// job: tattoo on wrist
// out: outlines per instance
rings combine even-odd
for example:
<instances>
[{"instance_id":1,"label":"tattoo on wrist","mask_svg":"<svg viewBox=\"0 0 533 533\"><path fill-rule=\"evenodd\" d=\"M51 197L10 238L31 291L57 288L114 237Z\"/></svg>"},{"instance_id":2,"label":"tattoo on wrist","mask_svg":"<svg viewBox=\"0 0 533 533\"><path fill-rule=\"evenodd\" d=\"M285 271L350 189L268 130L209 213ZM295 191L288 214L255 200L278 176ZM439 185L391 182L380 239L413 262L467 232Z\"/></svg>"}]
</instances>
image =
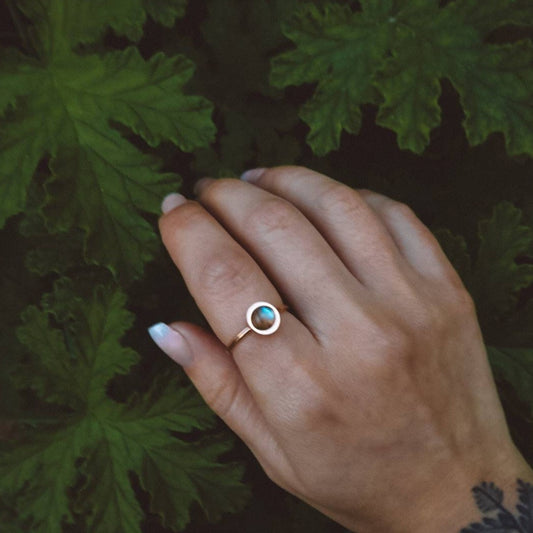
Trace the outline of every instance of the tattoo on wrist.
<instances>
[{"instance_id":1,"label":"tattoo on wrist","mask_svg":"<svg viewBox=\"0 0 533 533\"><path fill-rule=\"evenodd\" d=\"M508 508L503 505L503 491L493 483L482 482L481 484L475 486L472 490L476 505L485 516L481 522L473 523L459 531L462 533L533 533L533 485L520 479L517 479L517 488L519 500L516 506L516 511L514 514Z\"/></svg>"}]
</instances>

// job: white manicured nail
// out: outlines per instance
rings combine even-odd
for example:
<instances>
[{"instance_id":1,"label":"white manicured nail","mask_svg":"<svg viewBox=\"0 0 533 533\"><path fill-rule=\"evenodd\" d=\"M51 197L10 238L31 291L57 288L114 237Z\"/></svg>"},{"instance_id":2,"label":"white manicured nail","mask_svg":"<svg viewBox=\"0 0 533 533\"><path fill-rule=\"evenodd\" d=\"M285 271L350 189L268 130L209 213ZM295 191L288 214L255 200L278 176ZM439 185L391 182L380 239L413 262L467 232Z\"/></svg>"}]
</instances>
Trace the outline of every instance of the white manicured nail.
<instances>
[{"instance_id":1,"label":"white manicured nail","mask_svg":"<svg viewBox=\"0 0 533 533\"><path fill-rule=\"evenodd\" d=\"M166 214L170 211L186 202L186 198L182 195L178 193L171 193L166 196L162 201L161 208L162 212Z\"/></svg>"},{"instance_id":2,"label":"white manicured nail","mask_svg":"<svg viewBox=\"0 0 533 533\"><path fill-rule=\"evenodd\" d=\"M163 351L177 363L184 366L190 364L193 359L193 355L187 340L178 331L161 322L151 326L148 330L151 337L158 346Z\"/></svg>"},{"instance_id":3,"label":"white manicured nail","mask_svg":"<svg viewBox=\"0 0 533 533\"><path fill-rule=\"evenodd\" d=\"M259 179L267 169L265 168L256 168L247 171L242 174L240 178L241 180L253 183L259 180Z\"/></svg>"}]
</instances>

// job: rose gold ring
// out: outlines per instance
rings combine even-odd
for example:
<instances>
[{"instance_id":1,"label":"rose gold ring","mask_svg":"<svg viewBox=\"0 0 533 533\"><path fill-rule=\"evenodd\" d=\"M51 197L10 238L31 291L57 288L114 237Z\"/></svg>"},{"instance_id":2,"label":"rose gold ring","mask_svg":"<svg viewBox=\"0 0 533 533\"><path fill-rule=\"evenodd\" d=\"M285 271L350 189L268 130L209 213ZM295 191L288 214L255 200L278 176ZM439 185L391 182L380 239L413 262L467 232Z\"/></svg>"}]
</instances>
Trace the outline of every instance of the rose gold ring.
<instances>
[{"instance_id":1,"label":"rose gold ring","mask_svg":"<svg viewBox=\"0 0 533 533\"><path fill-rule=\"evenodd\" d=\"M246 321L248 326L238 333L228 347L229 351L247 334L252 331L262 335L271 335L279 328L281 321L280 313L289 308L283 304L278 308L267 302L259 301L252 304L248 309L246 313Z\"/></svg>"}]
</instances>

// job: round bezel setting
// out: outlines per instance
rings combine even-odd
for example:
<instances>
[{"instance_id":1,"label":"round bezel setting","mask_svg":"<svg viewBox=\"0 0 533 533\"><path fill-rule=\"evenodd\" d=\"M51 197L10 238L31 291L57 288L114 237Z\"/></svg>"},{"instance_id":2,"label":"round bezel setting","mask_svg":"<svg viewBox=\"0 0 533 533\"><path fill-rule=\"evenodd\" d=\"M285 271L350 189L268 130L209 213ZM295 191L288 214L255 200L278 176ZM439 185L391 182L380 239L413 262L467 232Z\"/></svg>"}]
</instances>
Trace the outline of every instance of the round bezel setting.
<instances>
[{"instance_id":1,"label":"round bezel setting","mask_svg":"<svg viewBox=\"0 0 533 533\"><path fill-rule=\"evenodd\" d=\"M269 335L275 332L279 328L281 320L280 314L277 308L273 305L267 302L261 301L256 302L249 307L246 313L246 320L249 327L255 332L262 335ZM260 307L266 307L272 310L274 314L274 321L272 325L267 329L262 330L258 328L253 324L252 317L253 313Z\"/></svg>"}]
</instances>

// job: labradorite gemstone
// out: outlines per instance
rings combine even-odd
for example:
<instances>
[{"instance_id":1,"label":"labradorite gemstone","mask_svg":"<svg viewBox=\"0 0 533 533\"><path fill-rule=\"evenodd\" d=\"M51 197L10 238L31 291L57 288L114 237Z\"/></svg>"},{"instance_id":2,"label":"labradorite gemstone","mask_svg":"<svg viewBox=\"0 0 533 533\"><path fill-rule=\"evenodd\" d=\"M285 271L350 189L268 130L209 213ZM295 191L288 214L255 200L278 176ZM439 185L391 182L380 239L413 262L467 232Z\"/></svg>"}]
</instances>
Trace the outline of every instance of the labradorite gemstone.
<instances>
[{"instance_id":1,"label":"labradorite gemstone","mask_svg":"<svg viewBox=\"0 0 533 533\"><path fill-rule=\"evenodd\" d=\"M257 329L264 330L269 329L273 325L275 320L275 316L274 311L270 308L265 306L261 306L253 311L251 318L253 324Z\"/></svg>"}]
</instances>

